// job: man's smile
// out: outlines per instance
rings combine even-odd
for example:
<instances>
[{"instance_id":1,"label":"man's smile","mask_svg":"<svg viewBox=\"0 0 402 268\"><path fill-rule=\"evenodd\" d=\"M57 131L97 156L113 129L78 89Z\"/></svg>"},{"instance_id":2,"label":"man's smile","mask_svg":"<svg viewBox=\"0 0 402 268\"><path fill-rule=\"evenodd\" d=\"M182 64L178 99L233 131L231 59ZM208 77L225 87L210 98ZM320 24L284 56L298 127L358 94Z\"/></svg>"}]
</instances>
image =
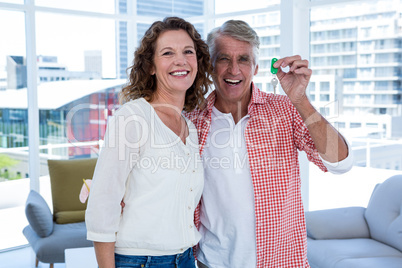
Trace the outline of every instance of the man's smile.
<instances>
[{"instance_id":1,"label":"man's smile","mask_svg":"<svg viewBox=\"0 0 402 268\"><path fill-rule=\"evenodd\" d=\"M237 85L241 83L243 81L241 80L236 80L228 79L224 79L225 82L230 85Z\"/></svg>"}]
</instances>

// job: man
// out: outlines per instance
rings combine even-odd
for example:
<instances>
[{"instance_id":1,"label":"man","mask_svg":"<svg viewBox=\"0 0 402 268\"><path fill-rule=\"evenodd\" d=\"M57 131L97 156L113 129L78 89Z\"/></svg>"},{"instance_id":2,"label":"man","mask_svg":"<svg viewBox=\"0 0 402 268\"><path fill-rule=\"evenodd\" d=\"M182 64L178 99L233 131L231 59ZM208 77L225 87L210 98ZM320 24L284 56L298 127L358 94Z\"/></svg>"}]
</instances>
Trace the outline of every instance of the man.
<instances>
[{"instance_id":1,"label":"man","mask_svg":"<svg viewBox=\"0 0 402 268\"><path fill-rule=\"evenodd\" d=\"M277 75L283 89L287 96L262 93L253 83L253 77L258 73L258 59L259 39L255 31L244 22L231 20L211 32L208 36L211 58L214 69L213 78L216 90L209 95L206 107L190 115L199 132L200 148L204 164L205 176L205 185L202 198L196 218L202 236L197 252L199 267L221 268L276 267L308 267L306 233L304 214L301 195L301 185L297 150L305 151L309 159L324 171L342 173L348 171L352 165L351 153L344 139L313 107L306 96L306 89L312 72L308 67L308 62L299 56L286 57L278 60L273 67L279 67ZM290 67L287 73L280 68Z\"/></svg>"}]
</instances>

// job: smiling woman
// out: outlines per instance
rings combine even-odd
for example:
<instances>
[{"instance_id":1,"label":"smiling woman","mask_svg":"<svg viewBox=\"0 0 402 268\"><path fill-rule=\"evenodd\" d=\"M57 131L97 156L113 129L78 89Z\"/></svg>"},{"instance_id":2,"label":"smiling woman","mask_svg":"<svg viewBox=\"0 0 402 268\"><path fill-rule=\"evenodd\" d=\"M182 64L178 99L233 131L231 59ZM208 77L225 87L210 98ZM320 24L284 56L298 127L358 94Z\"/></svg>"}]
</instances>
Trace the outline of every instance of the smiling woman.
<instances>
[{"instance_id":1,"label":"smiling woman","mask_svg":"<svg viewBox=\"0 0 402 268\"><path fill-rule=\"evenodd\" d=\"M100 153L93 179L86 215L88 239L93 241L99 267L116 267L124 263L124 267L138 267L138 263L150 267L196 268L192 247L197 244L201 236L194 224L194 212L200 200L204 182L203 169L199 152L197 132L192 122L182 116L182 111L192 111L196 106L204 103L204 97L211 82L210 77L212 68L207 46L192 24L178 17L168 17L161 21L154 22L146 32L139 47L135 52L134 63L130 70L130 82L122 91L122 97L125 102L108 124L108 130L105 136L105 145ZM120 203L123 199L125 211L121 214ZM176 161L160 161L164 159L176 159ZM183 161L188 164L183 170Z\"/></svg>"}]
</instances>

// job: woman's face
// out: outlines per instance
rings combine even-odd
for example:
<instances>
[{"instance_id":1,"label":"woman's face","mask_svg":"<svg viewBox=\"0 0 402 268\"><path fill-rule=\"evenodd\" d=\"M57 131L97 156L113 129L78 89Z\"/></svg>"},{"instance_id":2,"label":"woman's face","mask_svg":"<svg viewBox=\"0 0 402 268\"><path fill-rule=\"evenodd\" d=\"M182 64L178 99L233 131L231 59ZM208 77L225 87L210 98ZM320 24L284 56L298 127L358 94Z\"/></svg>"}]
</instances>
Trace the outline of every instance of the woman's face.
<instances>
[{"instance_id":1,"label":"woman's face","mask_svg":"<svg viewBox=\"0 0 402 268\"><path fill-rule=\"evenodd\" d=\"M158 38L156 42L156 46L153 61L154 65L151 71L151 75L156 75L156 79L157 87L156 91L160 94L184 94L190 88L194 81L197 73L197 59L195 46L193 41L186 31L181 29L179 30L170 30L162 33Z\"/></svg>"}]
</instances>

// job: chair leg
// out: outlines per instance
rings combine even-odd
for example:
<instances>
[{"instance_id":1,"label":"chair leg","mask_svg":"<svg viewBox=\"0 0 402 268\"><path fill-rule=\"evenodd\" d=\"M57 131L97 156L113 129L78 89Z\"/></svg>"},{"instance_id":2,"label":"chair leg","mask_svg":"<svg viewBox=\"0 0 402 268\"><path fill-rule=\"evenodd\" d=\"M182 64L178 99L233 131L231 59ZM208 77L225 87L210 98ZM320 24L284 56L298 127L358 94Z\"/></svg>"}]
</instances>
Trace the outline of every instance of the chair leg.
<instances>
[{"instance_id":1,"label":"chair leg","mask_svg":"<svg viewBox=\"0 0 402 268\"><path fill-rule=\"evenodd\" d=\"M50 263L50 267L48 268L54 268L54 264L52 263Z\"/></svg>"},{"instance_id":2,"label":"chair leg","mask_svg":"<svg viewBox=\"0 0 402 268\"><path fill-rule=\"evenodd\" d=\"M38 267L39 262L38 258L36 258L35 265L35 267Z\"/></svg>"}]
</instances>

